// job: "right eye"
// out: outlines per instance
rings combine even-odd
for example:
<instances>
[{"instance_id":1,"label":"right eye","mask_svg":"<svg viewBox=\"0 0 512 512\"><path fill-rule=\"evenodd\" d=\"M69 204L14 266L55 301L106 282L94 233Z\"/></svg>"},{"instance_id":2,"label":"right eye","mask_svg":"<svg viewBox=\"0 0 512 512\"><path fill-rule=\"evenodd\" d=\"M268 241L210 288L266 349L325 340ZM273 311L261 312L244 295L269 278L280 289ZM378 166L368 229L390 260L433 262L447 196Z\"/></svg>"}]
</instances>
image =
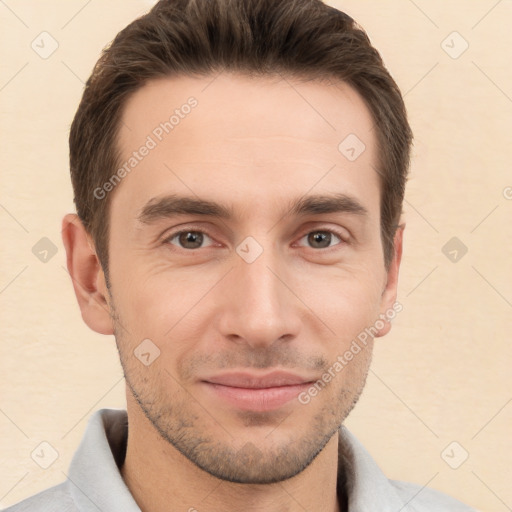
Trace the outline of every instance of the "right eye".
<instances>
[{"instance_id":1,"label":"right eye","mask_svg":"<svg viewBox=\"0 0 512 512\"><path fill-rule=\"evenodd\" d=\"M202 248L201 247L206 238L212 240L205 232L197 230L183 230L183 229L179 231L172 234L165 239L164 242L174 245L178 245L179 248L187 250L192 250Z\"/></svg>"}]
</instances>

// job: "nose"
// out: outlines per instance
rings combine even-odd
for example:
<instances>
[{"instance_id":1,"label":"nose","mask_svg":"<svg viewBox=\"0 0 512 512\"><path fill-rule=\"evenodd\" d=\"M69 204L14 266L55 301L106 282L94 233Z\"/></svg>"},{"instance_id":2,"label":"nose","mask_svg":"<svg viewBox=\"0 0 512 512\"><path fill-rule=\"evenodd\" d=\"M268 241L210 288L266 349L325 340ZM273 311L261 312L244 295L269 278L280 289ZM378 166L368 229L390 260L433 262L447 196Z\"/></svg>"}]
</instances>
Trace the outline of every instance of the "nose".
<instances>
[{"instance_id":1,"label":"nose","mask_svg":"<svg viewBox=\"0 0 512 512\"><path fill-rule=\"evenodd\" d=\"M237 343L244 343L253 348L266 348L278 341L289 341L296 337L299 331L303 314L301 301L294 295L292 279L289 272L283 269L283 264L267 249L255 261L249 263L240 258L235 261L235 267L228 275L223 285L221 302L220 329L223 336Z\"/></svg>"}]
</instances>

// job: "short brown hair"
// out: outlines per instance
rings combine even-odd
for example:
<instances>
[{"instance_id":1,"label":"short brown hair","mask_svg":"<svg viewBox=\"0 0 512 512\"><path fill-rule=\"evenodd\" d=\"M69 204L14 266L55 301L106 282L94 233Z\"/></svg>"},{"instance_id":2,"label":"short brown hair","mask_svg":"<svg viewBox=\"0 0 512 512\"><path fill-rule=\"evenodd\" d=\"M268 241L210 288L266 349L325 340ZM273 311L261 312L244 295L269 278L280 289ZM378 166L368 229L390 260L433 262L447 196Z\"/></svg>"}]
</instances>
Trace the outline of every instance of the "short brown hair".
<instances>
[{"instance_id":1,"label":"short brown hair","mask_svg":"<svg viewBox=\"0 0 512 512\"><path fill-rule=\"evenodd\" d=\"M342 81L349 84L361 95L372 114L377 133L379 152L378 172L381 186L381 233L386 269L391 261L394 249L393 239L400 219L409 164L412 135L401 93L366 34L350 16L317 0L160 0L150 12L134 21L121 31L103 52L88 80L70 131L70 169L78 216L93 239L100 262L106 274L108 269L109 196L99 200L93 192L113 175L120 161L117 139L123 109L128 97L151 79L183 75L204 76L224 70L245 73L255 76L279 74L293 78Z\"/></svg>"}]
</instances>

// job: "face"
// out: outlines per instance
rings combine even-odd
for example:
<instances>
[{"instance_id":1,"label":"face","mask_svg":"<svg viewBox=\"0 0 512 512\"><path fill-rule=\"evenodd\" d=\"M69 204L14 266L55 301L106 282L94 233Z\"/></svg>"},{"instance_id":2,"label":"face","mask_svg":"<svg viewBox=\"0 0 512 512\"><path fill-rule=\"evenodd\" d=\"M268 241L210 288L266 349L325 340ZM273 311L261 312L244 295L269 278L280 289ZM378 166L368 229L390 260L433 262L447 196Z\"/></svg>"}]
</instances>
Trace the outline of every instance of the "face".
<instances>
[{"instance_id":1,"label":"face","mask_svg":"<svg viewBox=\"0 0 512 512\"><path fill-rule=\"evenodd\" d=\"M389 327L375 322L393 306L397 276L385 270L380 231L376 138L371 116L362 99L348 84L303 83L266 77L254 79L224 73L217 77L160 79L144 86L127 102L118 141L125 173L111 192L108 305L112 315L120 357L133 401L162 437L203 470L219 478L244 483L269 483L292 477L308 466L339 428L362 392L371 358L372 338L359 342L357 354L353 343L369 327L378 325L377 337L386 333Z\"/></svg>"}]
</instances>

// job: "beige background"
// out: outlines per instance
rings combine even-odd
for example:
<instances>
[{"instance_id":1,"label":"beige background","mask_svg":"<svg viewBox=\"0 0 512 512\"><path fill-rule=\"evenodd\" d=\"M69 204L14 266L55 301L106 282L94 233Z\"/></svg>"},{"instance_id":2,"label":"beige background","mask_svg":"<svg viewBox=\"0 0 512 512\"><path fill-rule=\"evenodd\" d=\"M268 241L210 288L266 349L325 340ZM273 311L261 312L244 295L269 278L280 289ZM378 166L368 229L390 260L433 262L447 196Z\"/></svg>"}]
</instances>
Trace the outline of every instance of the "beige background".
<instances>
[{"instance_id":1,"label":"beige background","mask_svg":"<svg viewBox=\"0 0 512 512\"><path fill-rule=\"evenodd\" d=\"M403 0L332 0L332 4L347 11L366 29L404 93L416 139L404 210L407 226L398 300L404 305L389 336L377 341L373 367L364 395L346 423L370 451L390 478L407 480L442 490L486 512L512 511L511 460L512 383L510 334L512 306L512 209L511 132L512 110L512 3L508 0L449 1ZM1 33L0 86L2 144L0 210L2 256L0 282L1 333L0 466L0 506L6 506L62 480L91 413L102 407L124 407L124 386L113 339L92 333L82 322L65 264L60 228L61 217L73 207L67 160L67 134L85 82L101 49L125 25L152 5L141 0L47 0L7 0L0 2ZM45 471L34 462L30 453L44 440L57 450L59 458ZM43 30L49 32L60 46L49 58L43 60L30 46ZM44 236L57 245L57 254L44 264L32 252L33 246ZM469 250L452 263L441 249L454 236ZM454 441L460 444L447 450L450 464L460 462L464 449L470 456L458 469L452 469L440 454ZM464 40L470 47L457 58L451 58L464 48Z\"/></svg>"}]
</instances>

